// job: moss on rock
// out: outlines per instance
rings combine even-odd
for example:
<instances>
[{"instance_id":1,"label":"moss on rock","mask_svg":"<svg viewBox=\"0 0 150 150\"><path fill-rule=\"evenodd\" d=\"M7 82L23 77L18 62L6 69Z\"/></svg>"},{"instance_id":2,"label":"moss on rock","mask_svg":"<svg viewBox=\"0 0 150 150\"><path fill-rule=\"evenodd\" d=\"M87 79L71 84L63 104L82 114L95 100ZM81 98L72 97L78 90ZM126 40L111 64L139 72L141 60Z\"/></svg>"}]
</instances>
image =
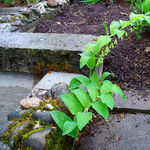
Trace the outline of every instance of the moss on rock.
<instances>
[{"instance_id":1,"label":"moss on rock","mask_svg":"<svg viewBox=\"0 0 150 150\"><path fill-rule=\"evenodd\" d=\"M1 141L4 143L9 145L11 149L15 150L19 148L23 150L31 150L31 148L27 147L23 147L23 142L27 137L28 139L29 135L33 133L49 127L54 129L51 133L45 136L46 144L45 150L70 150L72 146L73 139L67 136L62 136L61 132L58 128L56 124L50 124L40 120L41 121L37 121L32 118L32 113L31 114L28 110L26 113L22 115L19 119L15 118L12 123L10 123L8 127L8 131L1 136L3 137L0 137L0 141ZM42 101L40 106L37 108L31 109L31 111L34 112L37 110L47 111L49 109L44 106L49 103L53 106L53 108L64 112L70 116L71 117L72 117L65 105L61 103L61 100L59 100L48 98L49 102L44 100ZM18 127L24 125L25 122L29 122L24 128L17 131L17 134L14 135L13 140L13 147L10 143L10 140L12 137L14 130ZM34 129L34 128L38 123L39 127L40 128Z\"/></svg>"},{"instance_id":2,"label":"moss on rock","mask_svg":"<svg viewBox=\"0 0 150 150\"><path fill-rule=\"evenodd\" d=\"M67 150L70 150L72 147L73 142L73 138L66 136L62 136L61 131L57 128L55 128L51 133L45 136L46 142L46 146L45 150L65 150L63 149Z\"/></svg>"}]
</instances>

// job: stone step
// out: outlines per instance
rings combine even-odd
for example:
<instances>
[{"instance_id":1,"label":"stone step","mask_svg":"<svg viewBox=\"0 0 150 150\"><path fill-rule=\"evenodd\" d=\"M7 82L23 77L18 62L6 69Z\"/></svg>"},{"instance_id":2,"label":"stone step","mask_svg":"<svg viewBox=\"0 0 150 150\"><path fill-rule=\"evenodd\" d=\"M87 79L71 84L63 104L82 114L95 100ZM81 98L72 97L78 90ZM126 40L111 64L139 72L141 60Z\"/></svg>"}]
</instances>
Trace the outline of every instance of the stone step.
<instances>
[{"instance_id":1,"label":"stone step","mask_svg":"<svg viewBox=\"0 0 150 150\"><path fill-rule=\"evenodd\" d=\"M54 84L61 83L65 83L69 85L69 84L71 80L74 76L79 75L77 74L70 73L58 72L50 72L52 73L47 73L37 84L33 89L37 89L50 90Z\"/></svg>"},{"instance_id":2,"label":"stone step","mask_svg":"<svg viewBox=\"0 0 150 150\"><path fill-rule=\"evenodd\" d=\"M99 37L91 35L69 34L61 34L39 33L12 33L0 32L0 68L1 70L12 71L24 72L33 73L45 73L52 70L57 71L74 72L78 73L81 72L85 72L85 69L84 71L79 69L79 61L80 57L79 55L85 48L87 43L92 42L93 42Z\"/></svg>"},{"instance_id":3,"label":"stone step","mask_svg":"<svg viewBox=\"0 0 150 150\"><path fill-rule=\"evenodd\" d=\"M127 99L127 101L123 101L123 99L118 95L117 94L113 94L114 100L114 112L118 112L137 113L135 112L141 113L150 114L150 94L145 95L144 92L140 92L136 90L132 90L128 91L124 91L124 93ZM70 82L73 77L78 74L67 73L59 72L50 72L52 73L47 73L39 82L34 88L33 90L36 89L50 90L54 84L61 83L65 83L69 85Z\"/></svg>"},{"instance_id":4,"label":"stone step","mask_svg":"<svg viewBox=\"0 0 150 150\"><path fill-rule=\"evenodd\" d=\"M109 120L107 123L103 120L94 125L94 127L92 131L93 132L91 136L90 135L83 138L81 143L80 141L80 144L79 149L86 150L105 150L103 149L110 150L147 150L150 148L150 144L149 140L150 136L150 115L138 114L124 114L126 115L120 114L113 115L115 114L109 116L108 120Z\"/></svg>"},{"instance_id":5,"label":"stone step","mask_svg":"<svg viewBox=\"0 0 150 150\"><path fill-rule=\"evenodd\" d=\"M136 113L141 113L150 114L150 94L146 94L143 92L141 92L137 90L131 90L129 91L124 91L125 97L126 95L127 100L126 102L122 100L122 99L119 95L115 94L114 99L114 103L115 103L114 107L115 107L113 111L118 112L134 113L138 112Z\"/></svg>"},{"instance_id":6,"label":"stone step","mask_svg":"<svg viewBox=\"0 0 150 150\"><path fill-rule=\"evenodd\" d=\"M12 8L8 7L10 8L0 8L0 16L5 15L9 15L15 13L16 13L20 10L24 8L25 7L10 7Z\"/></svg>"}]
</instances>

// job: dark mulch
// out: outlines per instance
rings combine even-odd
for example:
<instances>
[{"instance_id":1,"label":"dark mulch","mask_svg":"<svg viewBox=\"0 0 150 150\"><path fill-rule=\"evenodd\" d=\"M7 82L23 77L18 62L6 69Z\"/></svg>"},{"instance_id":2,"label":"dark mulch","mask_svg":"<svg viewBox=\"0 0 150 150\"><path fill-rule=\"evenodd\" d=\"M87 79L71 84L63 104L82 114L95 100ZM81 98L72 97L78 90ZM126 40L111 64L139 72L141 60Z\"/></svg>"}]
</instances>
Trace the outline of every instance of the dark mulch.
<instances>
[{"instance_id":1,"label":"dark mulch","mask_svg":"<svg viewBox=\"0 0 150 150\"><path fill-rule=\"evenodd\" d=\"M109 25L112 20L118 20L122 19L123 20L127 20L131 10L129 7L119 4L115 4L111 5L110 3L103 3L89 4L85 4L74 1L73 4L66 8L60 13L58 15L54 20L46 20L39 24L36 29L35 32L45 33L66 33L85 34L91 34L99 36L101 34L105 34L105 30L103 24L103 22L105 22Z\"/></svg>"},{"instance_id":2,"label":"dark mulch","mask_svg":"<svg viewBox=\"0 0 150 150\"><path fill-rule=\"evenodd\" d=\"M103 22L105 22L109 25L111 21L116 20L128 20L131 10L128 4L124 3L124 4L117 3L112 5L109 3L85 4L79 3L75 0L72 5L65 9L60 13L58 15L54 20L46 20L37 26L35 32L48 33L64 33L87 34L91 34L99 36L101 34L105 34L105 30L103 26ZM142 40L137 39L136 35L133 35L126 39L122 41L118 44L105 61L105 70L111 72L115 73L115 77L113 80L123 88L133 88L137 89L142 90L146 89L150 87L150 52L146 51L146 47L150 46L150 36L149 32L142 33Z\"/></svg>"},{"instance_id":3,"label":"dark mulch","mask_svg":"<svg viewBox=\"0 0 150 150\"><path fill-rule=\"evenodd\" d=\"M116 46L114 50L112 50L110 54L104 62L105 70L115 73L115 76L114 81L118 84L123 88L128 89L133 88L139 90L146 90L150 89L150 48L148 48L150 45L150 33L148 32L144 32L141 36L142 39L141 40L139 39L134 35L129 36L128 38L122 41Z\"/></svg>"}]
</instances>

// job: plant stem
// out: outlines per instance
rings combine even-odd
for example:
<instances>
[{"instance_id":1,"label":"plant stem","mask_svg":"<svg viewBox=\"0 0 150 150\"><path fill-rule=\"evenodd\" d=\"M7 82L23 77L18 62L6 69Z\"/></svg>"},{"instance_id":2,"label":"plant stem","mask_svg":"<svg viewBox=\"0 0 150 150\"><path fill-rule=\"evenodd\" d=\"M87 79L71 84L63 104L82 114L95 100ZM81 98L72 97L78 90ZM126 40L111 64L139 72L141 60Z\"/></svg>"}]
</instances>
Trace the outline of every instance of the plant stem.
<instances>
[{"instance_id":1,"label":"plant stem","mask_svg":"<svg viewBox=\"0 0 150 150\"><path fill-rule=\"evenodd\" d=\"M90 79L92 74L92 69L90 69Z\"/></svg>"},{"instance_id":2,"label":"plant stem","mask_svg":"<svg viewBox=\"0 0 150 150\"><path fill-rule=\"evenodd\" d=\"M76 139L74 139L73 145L71 150L74 150L76 141Z\"/></svg>"}]
</instances>

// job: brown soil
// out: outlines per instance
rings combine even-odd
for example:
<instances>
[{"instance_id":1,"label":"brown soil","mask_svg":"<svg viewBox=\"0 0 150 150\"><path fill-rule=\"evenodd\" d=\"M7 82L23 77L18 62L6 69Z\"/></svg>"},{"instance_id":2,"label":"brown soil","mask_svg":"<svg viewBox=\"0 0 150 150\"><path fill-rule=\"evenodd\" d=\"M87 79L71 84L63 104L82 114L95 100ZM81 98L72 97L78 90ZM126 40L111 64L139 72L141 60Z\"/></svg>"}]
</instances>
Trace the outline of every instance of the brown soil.
<instances>
[{"instance_id":1,"label":"brown soil","mask_svg":"<svg viewBox=\"0 0 150 150\"><path fill-rule=\"evenodd\" d=\"M101 34L105 34L105 30L103 26L104 20L108 25L114 20L128 20L131 10L128 4L119 4L121 3L111 5L110 3L83 4L78 2L74 1L70 7L66 8L53 20L46 20L37 26L35 32L48 33L64 33L87 34L91 34L99 36ZM130 37L120 42L106 59L105 62L105 71L113 72L115 74L115 78L112 79L123 88L133 88L137 89L142 90L146 89L150 87L150 51L146 50L147 47L150 46L150 36L149 32L146 32L141 35L142 39L143 40L139 40L135 35L131 35Z\"/></svg>"},{"instance_id":2,"label":"brown soil","mask_svg":"<svg viewBox=\"0 0 150 150\"><path fill-rule=\"evenodd\" d=\"M66 8L60 13L58 15L54 20L46 20L39 24L36 29L35 32L48 33L66 33L85 34L91 34L99 36L101 34L105 34L105 30L103 24L103 22L105 22L109 25L112 20L118 20L122 19L123 20L127 20L131 10L130 9L129 7L124 7L124 5L118 4L111 5L110 3L105 3L87 4L79 3L76 1L74 1L73 4Z\"/></svg>"}]
</instances>

